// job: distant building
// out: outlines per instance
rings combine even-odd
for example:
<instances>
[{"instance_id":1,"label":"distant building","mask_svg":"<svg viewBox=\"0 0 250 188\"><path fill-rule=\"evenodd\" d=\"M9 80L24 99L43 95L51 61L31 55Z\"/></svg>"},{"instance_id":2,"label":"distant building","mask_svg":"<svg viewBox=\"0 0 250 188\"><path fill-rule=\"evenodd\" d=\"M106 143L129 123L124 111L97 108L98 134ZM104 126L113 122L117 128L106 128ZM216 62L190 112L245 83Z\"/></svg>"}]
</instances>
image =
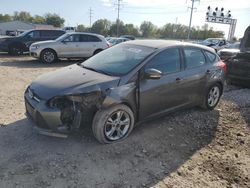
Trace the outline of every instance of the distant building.
<instances>
[{"instance_id":1,"label":"distant building","mask_svg":"<svg viewBox=\"0 0 250 188\"><path fill-rule=\"evenodd\" d=\"M8 35L10 33L16 32L20 32L33 29L55 29L55 27L51 25L41 24L35 24L19 21L12 21L8 22L0 22L0 35Z\"/></svg>"}]
</instances>

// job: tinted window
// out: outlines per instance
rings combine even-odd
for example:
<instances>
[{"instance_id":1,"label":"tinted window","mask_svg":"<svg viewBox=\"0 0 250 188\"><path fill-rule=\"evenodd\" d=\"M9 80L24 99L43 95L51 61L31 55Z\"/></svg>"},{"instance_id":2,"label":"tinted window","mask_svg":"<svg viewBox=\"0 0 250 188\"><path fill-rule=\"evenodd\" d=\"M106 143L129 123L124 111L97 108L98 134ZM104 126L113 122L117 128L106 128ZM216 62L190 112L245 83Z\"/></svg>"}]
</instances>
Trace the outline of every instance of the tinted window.
<instances>
[{"instance_id":1,"label":"tinted window","mask_svg":"<svg viewBox=\"0 0 250 188\"><path fill-rule=\"evenodd\" d=\"M63 40L66 42L79 42L80 40L80 35L71 35L69 36L65 39Z\"/></svg>"},{"instance_id":2,"label":"tinted window","mask_svg":"<svg viewBox=\"0 0 250 188\"><path fill-rule=\"evenodd\" d=\"M89 38L89 42L101 42L101 41L98 37L89 35L88 38Z\"/></svg>"},{"instance_id":3,"label":"tinted window","mask_svg":"<svg viewBox=\"0 0 250 188\"><path fill-rule=\"evenodd\" d=\"M206 51L205 52L205 53L210 63L212 63L216 61L217 60L217 56L214 54L210 52Z\"/></svg>"},{"instance_id":4,"label":"tinted window","mask_svg":"<svg viewBox=\"0 0 250 188\"><path fill-rule=\"evenodd\" d=\"M180 61L179 50L176 48L172 48L174 49L168 49L162 52L161 52L154 57L146 67L147 68L153 68L159 70L163 73L171 73L180 71Z\"/></svg>"},{"instance_id":5,"label":"tinted window","mask_svg":"<svg viewBox=\"0 0 250 188\"><path fill-rule=\"evenodd\" d=\"M204 65L206 61L205 62L205 58L201 50L196 48L186 48L188 49L184 49L184 52L186 60L186 68L191 68L198 67Z\"/></svg>"},{"instance_id":6,"label":"tinted window","mask_svg":"<svg viewBox=\"0 0 250 188\"><path fill-rule=\"evenodd\" d=\"M80 42L88 42L89 38L88 40L88 35L80 35Z\"/></svg>"},{"instance_id":7,"label":"tinted window","mask_svg":"<svg viewBox=\"0 0 250 188\"><path fill-rule=\"evenodd\" d=\"M40 38L40 31L32 31L26 35L30 38L35 38L33 39L37 38Z\"/></svg>"}]
</instances>

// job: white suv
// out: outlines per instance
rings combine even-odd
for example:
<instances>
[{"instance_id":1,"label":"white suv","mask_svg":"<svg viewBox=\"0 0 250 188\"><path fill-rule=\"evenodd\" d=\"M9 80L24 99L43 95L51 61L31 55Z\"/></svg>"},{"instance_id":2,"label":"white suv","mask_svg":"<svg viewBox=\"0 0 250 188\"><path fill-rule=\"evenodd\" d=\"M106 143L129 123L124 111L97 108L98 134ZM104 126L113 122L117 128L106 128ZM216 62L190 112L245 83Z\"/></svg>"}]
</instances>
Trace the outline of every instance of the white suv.
<instances>
[{"instance_id":1,"label":"white suv","mask_svg":"<svg viewBox=\"0 0 250 188\"><path fill-rule=\"evenodd\" d=\"M97 34L77 32L73 32L75 33L67 33L63 35L55 40L39 42L33 43L30 47L30 54L32 57L39 58L42 62L47 63L51 63L55 62L58 58L83 58L90 57L109 47L109 45L105 38L102 36Z\"/></svg>"}]
</instances>

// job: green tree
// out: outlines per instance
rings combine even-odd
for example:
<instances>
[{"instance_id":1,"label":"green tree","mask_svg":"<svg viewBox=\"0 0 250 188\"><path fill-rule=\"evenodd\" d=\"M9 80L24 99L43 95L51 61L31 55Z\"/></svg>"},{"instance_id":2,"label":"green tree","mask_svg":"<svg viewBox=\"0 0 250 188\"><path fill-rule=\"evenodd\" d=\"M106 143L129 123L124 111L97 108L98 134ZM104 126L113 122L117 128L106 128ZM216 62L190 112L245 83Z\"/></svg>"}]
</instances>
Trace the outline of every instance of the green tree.
<instances>
[{"instance_id":1,"label":"green tree","mask_svg":"<svg viewBox=\"0 0 250 188\"><path fill-rule=\"evenodd\" d=\"M55 27L62 27L65 21L65 20L58 15L56 14L51 14L49 13L45 15L45 20L46 24L51 25L53 25Z\"/></svg>"},{"instance_id":2,"label":"green tree","mask_svg":"<svg viewBox=\"0 0 250 188\"><path fill-rule=\"evenodd\" d=\"M26 22L32 22L33 21L33 17L31 16L29 12L23 11L19 12L15 11L17 12L14 12L13 19L14 20Z\"/></svg>"},{"instance_id":3,"label":"green tree","mask_svg":"<svg viewBox=\"0 0 250 188\"><path fill-rule=\"evenodd\" d=\"M82 24L81 24L77 26L76 31L81 32L88 32L89 30L90 29L86 27Z\"/></svg>"},{"instance_id":4,"label":"green tree","mask_svg":"<svg viewBox=\"0 0 250 188\"><path fill-rule=\"evenodd\" d=\"M111 22L109 20L105 19L100 19L95 22L93 24L91 28L91 32L100 34L106 36L108 35L110 30L111 24Z\"/></svg>"},{"instance_id":5,"label":"green tree","mask_svg":"<svg viewBox=\"0 0 250 188\"><path fill-rule=\"evenodd\" d=\"M0 22L7 22L12 20L12 17L10 15L6 14L0 14Z\"/></svg>"},{"instance_id":6,"label":"green tree","mask_svg":"<svg viewBox=\"0 0 250 188\"><path fill-rule=\"evenodd\" d=\"M153 37L155 37L157 29L157 27L149 21L144 21L140 26L140 30L142 33L142 37L148 38Z\"/></svg>"},{"instance_id":7,"label":"green tree","mask_svg":"<svg viewBox=\"0 0 250 188\"><path fill-rule=\"evenodd\" d=\"M124 27L124 34L128 35L139 36L139 29L132 24L125 24Z\"/></svg>"},{"instance_id":8,"label":"green tree","mask_svg":"<svg viewBox=\"0 0 250 188\"><path fill-rule=\"evenodd\" d=\"M33 23L39 24L43 24L47 22L46 21L44 17L43 16L35 15L33 18Z\"/></svg>"},{"instance_id":9,"label":"green tree","mask_svg":"<svg viewBox=\"0 0 250 188\"><path fill-rule=\"evenodd\" d=\"M110 28L110 36L116 36L117 34L117 22L119 26L119 30L118 33L119 31L118 35L119 35L118 38L120 35L124 35L125 33L125 27L123 21L119 20L119 22L117 21L112 24Z\"/></svg>"}]
</instances>

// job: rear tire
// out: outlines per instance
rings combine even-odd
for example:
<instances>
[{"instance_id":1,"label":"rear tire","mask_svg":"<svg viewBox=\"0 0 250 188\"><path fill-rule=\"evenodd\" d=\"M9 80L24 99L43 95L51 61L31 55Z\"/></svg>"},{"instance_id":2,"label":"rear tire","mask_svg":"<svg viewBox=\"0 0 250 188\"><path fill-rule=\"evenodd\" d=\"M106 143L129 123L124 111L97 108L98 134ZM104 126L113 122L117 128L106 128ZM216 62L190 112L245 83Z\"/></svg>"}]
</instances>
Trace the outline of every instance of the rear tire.
<instances>
[{"instance_id":1,"label":"rear tire","mask_svg":"<svg viewBox=\"0 0 250 188\"><path fill-rule=\"evenodd\" d=\"M98 110L93 119L92 130L95 137L100 143L105 144L112 143L123 140L124 139L130 134L134 127L134 115L132 111L128 106L121 104L120 104L104 110Z\"/></svg>"},{"instance_id":2,"label":"rear tire","mask_svg":"<svg viewBox=\"0 0 250 188\"><path fill-rule=\"evenodd\" d=\"M48 64L55 63L57 60L57 56L56 52L50 49L46 49L42 51L40 56L40 60L44 63Z\"/></svg>"},{"instance_id":3,"label":"rear tire","mask_svg":"<svg viewBox=\"0 0 250 188\"><path fill-rule=\"evenodd\" d=\"M94 52L93 56L101 52L103 50L99 49Z\"/></svg>"},{"instance_id":4,"label":"rear tire","mask_svg":"<svg viewBox=\"0 0 250 188\"><path fill-rule=\"evenodd\" d=\"M204 98L203 103L201 107L204 109L209 110L213 110L217 105L219 101L222 94L222 88L220 84L216 83L209 87Z\"/></svg>"}]
</instances>

